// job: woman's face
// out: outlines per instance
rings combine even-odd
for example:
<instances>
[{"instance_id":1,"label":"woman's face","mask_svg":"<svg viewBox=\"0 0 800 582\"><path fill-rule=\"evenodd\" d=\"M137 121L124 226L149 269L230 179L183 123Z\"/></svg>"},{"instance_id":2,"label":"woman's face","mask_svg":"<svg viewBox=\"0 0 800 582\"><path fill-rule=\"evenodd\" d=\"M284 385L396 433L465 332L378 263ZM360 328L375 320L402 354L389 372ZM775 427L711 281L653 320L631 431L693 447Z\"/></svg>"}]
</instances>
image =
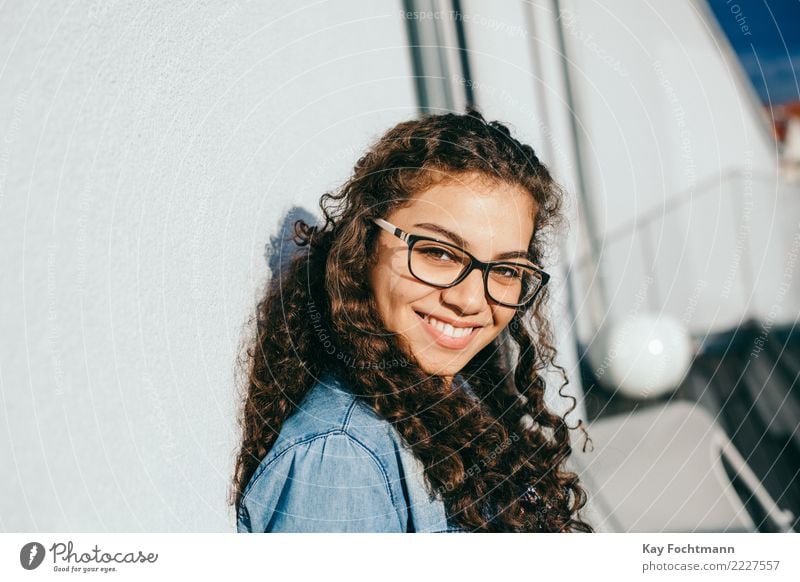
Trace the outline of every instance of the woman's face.
<instances>
[{"instance_id":1,"label":"woman's face","mask_svg":"<svg viewBox=\"0 0 800 582\"><path fill-rule=\"evenodd\" d=\"M481 270L475 269L458 285L448 288L438 288L416 279L408 270L408 248L405 242L381 229L376 248L376 263L370 273L370 284L385 327L403 337L426 373L445 377L449 380L502 331L513 317L515 310L498 304L486 296ZM408 205L396 210L383 218L408 233L429 236L455 244L483 261L498 260L498 256L513 251L526 253L534 230L534 201L529 193L517 187L502 183L489 184L476 174L467 174L437 184L414 196ZM464 333L459 327L474 328L467 337L452 337ZM441 323L451 323L455 332ZM437 320L430 323L425 318Z\"/></svg>"}]
</instances>

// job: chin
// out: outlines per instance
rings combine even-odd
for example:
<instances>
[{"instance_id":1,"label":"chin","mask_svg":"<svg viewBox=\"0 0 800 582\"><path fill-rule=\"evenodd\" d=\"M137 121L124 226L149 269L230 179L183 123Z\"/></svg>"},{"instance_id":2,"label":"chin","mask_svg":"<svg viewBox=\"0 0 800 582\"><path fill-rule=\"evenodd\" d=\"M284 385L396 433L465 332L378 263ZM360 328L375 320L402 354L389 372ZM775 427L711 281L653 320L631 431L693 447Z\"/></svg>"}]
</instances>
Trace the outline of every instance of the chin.
<instances>
[{"instance_id":1,"label":"chin","mask_svg":"<svg viewBox=\"0 0 800 582\"><path fill-rule=\"evenodd\" d=\"M434 375L444 377L451 377L459 373L462 368L448 367L443 368L437 367L423 366L423 371L430 375Z\"/></svg>"},{"instance_id":2,"label":"chin","mask_svg":"<svg viewBox=\"0 0 800 582\"><path fill-rule=\"evenodd\" d=\"M465 367L469 360L462 362L452 360L448 362L444 361L438 362L416 358L420 363L421 370L430 375L436 375L446 377L451 377L461 372L461 370Z\"/></svg>"}]
</instances>

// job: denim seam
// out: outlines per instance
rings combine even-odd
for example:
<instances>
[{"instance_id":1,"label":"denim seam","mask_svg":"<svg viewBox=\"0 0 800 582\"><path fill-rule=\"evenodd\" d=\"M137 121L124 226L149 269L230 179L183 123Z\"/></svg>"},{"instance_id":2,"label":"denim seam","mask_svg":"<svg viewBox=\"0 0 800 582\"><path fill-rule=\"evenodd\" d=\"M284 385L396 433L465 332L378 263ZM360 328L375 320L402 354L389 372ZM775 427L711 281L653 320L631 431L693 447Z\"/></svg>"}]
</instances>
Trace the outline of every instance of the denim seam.
<instances>
[{"instance_id":1,"label":"denim seam","mask_svg":"<svg viewBox=\"0 0 800 582\"><path fill-rule=\"evenodd\" d=\"M396 511L397 507L395 497L391 489L389 477L386 471L378 458L373 451L351 434L346 432L343 434L345 434L349 437L363 449L365 450L378 468L383 478L385 487L390 497L391 502Z\"/></svg>"},{"instance_id":2,"label":"denim seam","mask_svg":"<svg viewBox=\"0 0 800 582\"><path fill-rule=\"evenodd\" d=\"M342 430L347 433L347 429L348 429L353 412L358 402L357 398L354 398L350 405L345 413L344 418L342 424Z\"/></svg>"},{"instance_id":3,"label":"denim seam","mask_svg":"<svg viewBox=\"0 0 800 582\"><path fill-rule=\"evenodd\" d=\"M389 494L392 505L396 512L398 508L396 499L391 487L389 476L380 460L371 449L362 442L354 435L348 431L351 418L359 400L355 398L348 408L345 415L342 428L343 432L362 447L374 461L383 476L386 489Z\"/></svg>"}]
</instances>

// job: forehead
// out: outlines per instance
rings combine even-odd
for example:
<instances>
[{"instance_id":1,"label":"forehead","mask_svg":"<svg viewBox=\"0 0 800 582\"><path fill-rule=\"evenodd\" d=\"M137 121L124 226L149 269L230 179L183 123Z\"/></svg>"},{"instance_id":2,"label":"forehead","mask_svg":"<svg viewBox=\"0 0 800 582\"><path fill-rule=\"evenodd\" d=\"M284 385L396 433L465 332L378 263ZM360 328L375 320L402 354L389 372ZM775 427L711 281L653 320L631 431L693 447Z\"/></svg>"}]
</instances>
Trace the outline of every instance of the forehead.
<instances>
[{"instance_id":1,"label":"forehead","mask_svg":"<svg viewBox=\"0 0 800 582\"><path fill-rule=\"evenodd\" d=\"M391 214L391 218L420 234L430 234L424 230L416 229L413 225L423 223L434 223L456 233L468 243L468 250L485 251L481 254L527 249L533 233L535 210L535 201L530 193L518 186L468 175L439 182L416 194L402 207Z\"/></svg>"}]
</instances>

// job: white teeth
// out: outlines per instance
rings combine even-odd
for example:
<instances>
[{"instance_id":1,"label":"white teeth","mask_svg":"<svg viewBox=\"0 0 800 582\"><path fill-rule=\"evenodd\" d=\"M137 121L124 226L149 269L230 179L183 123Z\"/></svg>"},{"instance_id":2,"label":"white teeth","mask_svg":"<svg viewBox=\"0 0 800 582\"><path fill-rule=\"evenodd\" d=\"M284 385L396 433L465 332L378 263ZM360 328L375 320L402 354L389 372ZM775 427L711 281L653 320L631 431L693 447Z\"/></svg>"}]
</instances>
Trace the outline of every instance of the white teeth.
<instances>
[{"instance_id":1,"label":"white teeth","mask_svg":"<svg viewBox=\"0 0 800 582\"><path fill-rule=\"evenodd\" d=\"M456 338L462 337L471 334L474 328L455 328L450 324L438 320L427 314L425 321L440 331L449 336Z\"/></svg>"}]
</instances>

